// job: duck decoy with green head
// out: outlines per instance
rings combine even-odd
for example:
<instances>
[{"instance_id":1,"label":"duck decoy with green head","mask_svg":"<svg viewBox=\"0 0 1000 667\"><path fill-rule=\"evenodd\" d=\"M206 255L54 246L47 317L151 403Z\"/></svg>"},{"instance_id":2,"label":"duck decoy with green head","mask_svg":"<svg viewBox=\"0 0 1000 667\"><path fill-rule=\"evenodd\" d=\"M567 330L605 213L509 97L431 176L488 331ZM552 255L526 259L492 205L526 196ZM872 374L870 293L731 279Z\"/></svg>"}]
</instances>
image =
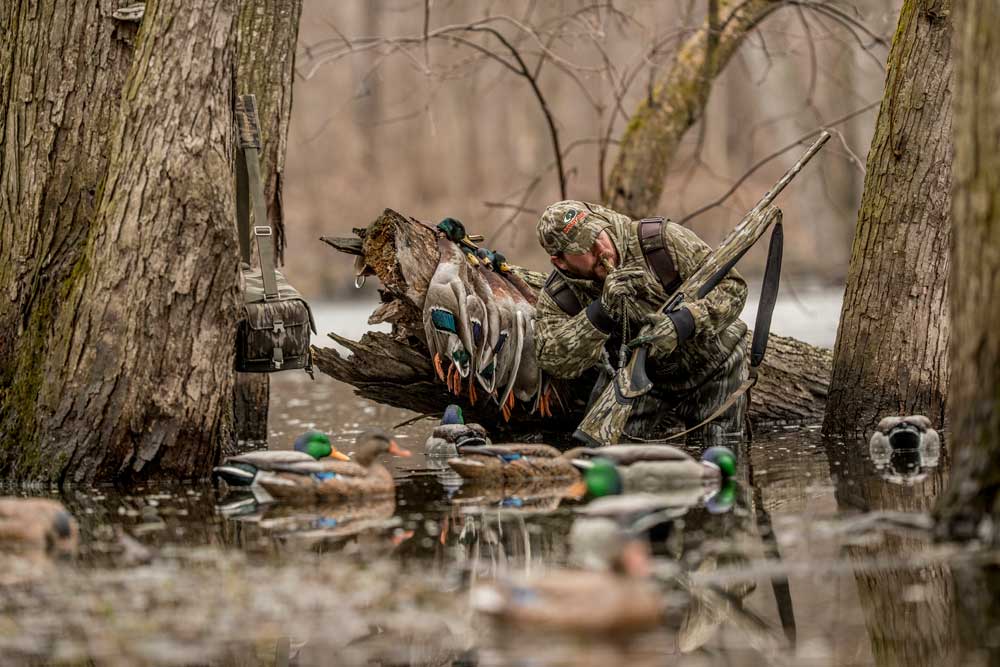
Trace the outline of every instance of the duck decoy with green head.
<instances>
[{"instance_id":1,"label":"duck decoy with green head","mask_svg":"<svg viewBox=\"0 0 1000 667\"><path fill-rule=\"evenodd\" d=\"M294 463L309 462L327 458L343 461L350 461L349 457L335 448L326 434L315 431L310 431L296 438L293 450L269 450L248 452L226 458L221 465L213 468L213 476L235 487L248 487L256 485L260 471L270 471L276 467Z\"/></svg>"},{"instance_id":2,"label":"duck decoy with green head","mask_svg":"<svg viewBox=\"0 0 1000 667\"><path fill-rule=\"evenodd\" d=\"M327 460L293 463L274 467L270 472L260 474L259 483L270 495L279 500L312 502L321 501L336 501L393 495L395 484L391 473L377 458L384 453L407 457L412 454L397 444L390 434L381 429L373 429L359 434L356 441L357 449L351 461L345 462Z\"/></svg>"},{"instance_id":3,"label":"duck decoy with green head","mask_svg":"<svg viewBox=\"0 0 1000 667\"><path fill-rule=\"evenodd\" d=\"M461 448L465 446L481 446L490 444L485 430L481 425L473 423L465 423L462 408L455 404L450 404L446 409L439 425L435 427L425 444L425 453L427 457L440 459L457 456Z\"/></svg>"},{"instance_id":4,"label":"duck decoy with green head","mask_svg":"<svg viewBox=\"0 0 1000 667\"><path fill-rule=\"evenodd\" d=\"M708 448L699 462L682 450L668 445L615 445L606 447L594 448L581 447L567 451L563 456L582 469L589 493L594 496L642 492L656 493L680 486L712 484L716 485L736 474L736 459L734 453L724 446Z\"/></svg>"}]
</instances>

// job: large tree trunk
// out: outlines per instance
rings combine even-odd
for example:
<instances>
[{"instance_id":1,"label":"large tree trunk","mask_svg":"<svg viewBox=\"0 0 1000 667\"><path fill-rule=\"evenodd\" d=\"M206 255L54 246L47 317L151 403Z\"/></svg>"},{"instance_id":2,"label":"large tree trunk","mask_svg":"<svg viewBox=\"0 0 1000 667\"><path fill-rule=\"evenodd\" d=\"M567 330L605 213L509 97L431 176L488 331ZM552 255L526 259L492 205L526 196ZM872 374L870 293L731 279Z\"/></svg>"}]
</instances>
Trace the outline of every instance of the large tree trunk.
<instances>
[{"instance_id":1,"label":"large tree trunk","mask_svg":"<svg viewBox=\"0 0 1000 667\"><path fill-rule=\"evenodd\" d=\"M57 476L63 464L41 459L39 448L38 400L48 348L64 333L53 326L68 293L83 274L74 270L83 255L109 158L109 142L123 85L131 63L135 26L109 18L119 4L113 0L85 3L50 1L40 3L14 0L3 3L0 13L0 131L0 474L24 477Z\"/></svg>"},{"instance_id":2,"label":"large tree trunk","mask_svg":"<svg viewBox=\"0 0 1000 667\"><path fill-rule=\"evenodd\" d=\"M392 334L370 332L356 343L331 332L330 336L352 352L346 359L333 349L313 348L318 369L357 388L359 396L423 413L440 414L448 403L459 402L470 419L481 423L501 440L540 436L557 443L565 441L581 419L592 384L584 380L556 385L566 409L555 408L553 417L544 419L527 413L528 406L520 405L509 423L502 419L495 403L480 399L476 405L470 405L467 394L455 398L435 377L427 351L421 317L424 294L439 260L433 229L388 209L365 230L356 230L363 239L323 239L341 251L362 255L382 283L382 302L368 323L391 322ZM751 394L750 418L757 424L792 423L818 423L822 416L832 358L829 351L787 338L773 335L761 373L761 381ZM537 290L544 282L546 275L518 268L519 274Z\"/></svg>"},{"instance_id":3,"label":"large tree trunk","mask_svg":"<svg viewBox=\"0 0 1000 667\"><path fill-rule=\"evenodd\" d=\"M47 475L58 471L74 481L158 475L179 478L206 475L222 440L231 437L233 357L238 294L234 194L231 166L233 80L236 4L233 0L162 0L148 3L112 140L109 166L85 252L54 329L59 334L48 355L40 400L47 421L38 449Z\"/></svg>"},{"instance_id":4,"label":"large tree trunk","mask_svg":"<svg viewBox=\"0 0 1000 667\"><path fill-rule=\"evenodd\" d=\"M1000 481L1000 331L996 326L1000 318L1000 153L1000 72L996 65L1000 60L1000 7L992 0L970 0L956 3L955 21L956 29L955 161L954 168L952 285L950 298L953 332L950 350L952 379L949 409L953 464L951 483L939 509L942 533L962 537L974 537L982 518L1000 512L996 504Z\"/></svg>"},{"instance_id":5,"label":"large tree trunk","mask_svg":"<svg viewBox=\"0 0 1000 667\"><path fill-rule=\"evenodd\" d=\"M302 6L301 0L243 1L238 22L236 80L237 94L256 94L262 141L260 164L269 221L276 236L276 265L282 260L285 243L282 191L284 163L291 110L295 49ZM235 434L242 441L265 442L268 435L269 375L261 373L237 373L234 393ZM252 261L257 264L256 253L252 253Z\"/></svg>"},{"instance_id":6,"label":"large tree trunk","mask_svg":"<svg viewBox=\"0 0 1000 667\"><path fill-rule=\"evenodd\" d=\"M710 0L708 14L702 27L687 39L679 50L669 71L653 88L631 117L610 176L607 195L609 207L636 219L646 217L655 211L663 191L668 167L683 136L703 115L714 78L721 73L743 40L767 15L784 5L780 0Z\"/></svg>"},{"instance_id":7,"label":"large tree trunk","mask_svg":"<svg viewBox=\"0 0 1000 667\"><path fill-rule=\"evenodd\" d=\"M267 146L264 172L276 228L281 231L280 176L290 101L291 56L300 5L246 3L242 21L237 24L237 0L147 1L142 25L112 18L121 3L105 1L74 3L51 1L6 3L0 11L0 28L8 38L0 41L0 326L0 476L17 479L95 481L203 476L232 432L232 355L238 296L231 154L233 82L257 88ZM267 43L261 50L278 63L251 53L254 38ZM246 35L237 54L237 30Z\"/></svg>"},{"instance_id":8,"label":"large tree trunk","mask_svg":"<svg viewBox=\"0 0 1000 667\"><path fill-rule=\"evenodd\" d=\"M889 57L885 92L867 162L867 172L834 354L834 370L823 432L848 433L870 429L884 415L924 413L939 425L943 419L948 385L948 350L949 329L947 301L951 186L951 24L949 0L905 0Z\"/></svg>"}]
</instances>

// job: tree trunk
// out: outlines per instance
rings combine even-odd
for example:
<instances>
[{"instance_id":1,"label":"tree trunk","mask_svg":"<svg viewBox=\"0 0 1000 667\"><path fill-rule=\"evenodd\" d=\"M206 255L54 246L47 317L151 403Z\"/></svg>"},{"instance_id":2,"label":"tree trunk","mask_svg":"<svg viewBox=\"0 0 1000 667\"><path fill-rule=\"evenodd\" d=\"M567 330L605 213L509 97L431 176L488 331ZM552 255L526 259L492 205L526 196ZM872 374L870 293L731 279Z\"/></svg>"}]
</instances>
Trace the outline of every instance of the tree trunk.
<instances>
[{"instance_id":1,"label":"tree trunk","mask_svg":"<svg viewBox=\"0 0 1000 667\"><path fill-rule=\"evenodd\" d=\"M1000 8L992 0L970 0L956 3L956 82L954 138L955 152L955 177L952 216L954 227L950 305L955 336L951 338L950 357L953 379L949 407L953 465L951 483L939 508L941 532L958 537L974 537L982 519L998 512L996 501L1000 483L1000 332L996 327L1000 317L1000 157L996 151L1000 138L1000 73L996 66L1000 53Z\"/></svg>"},{"instance_id":2,"label":"tree trunk","mask_svg":"<svg viewBox=\"0 0 1000 667\"><path fill-rule=\"evenodd\" d=\"M481 399L476 405L469 404L467 393L459 398L447 392L436 379L428 357L421 316L424 294L439 260L432 228L388 209L365 230L357 230L363 239L323 239L341 251L361 255L382 282L382 303L369 319L369 323L391 322L393 333L367 332L358 343L332 333L328 335L353 353L346 359L333 349L312 348L318 369L355 387L359 396L422 413L441 414L448 403L459 402L468 417L488 427L496 437L509 440L540 436L551 442L564 442L582 418L592 381L560 382L557 387L565 407L554 409L554 416L545 419L527 413L528 406L519 405L512 421L504 422L495 403ZM823 412L832 358L829 351L779 336L772 336L758 386L752 390L750 416L756 424L793 423L818 423ZM529 285L540 289L546 275L516 268Z\"/></svg>"},{"instance_id":3,"label":"tree trunk","mask_svg":"<svg viewBox=\"0 0 1000 667\"><path fill-rule=\"evenodd\" d=\"M747 0L741 1L713 0L708 3L709 13L702 27L683 43L668 73L658 82L630 119L615 163L610 174L608 190L610 207L635 219L646 217L655 211L663 191L668 167L683 136L703 115L714 78L721 73L747 34L772 12L784 4L778 0Z\"/></svg>"},{"instance_id":4,"label":"tree trunk","mask_svg":"<svg viewBox=\"0 0 1000 667\"><path fill-rule=\"evenodd\" d=\"M286 241L283 212L282 192L284 163L291 110L295 49L302 6L301 0L270 0L257 2L244 1L240 12L237 36L237 94L256 94L262 141L261 171L270 224L276 236L275 257L276 265L282 261ZM239 441L266 442L268 435L269 375L261 373L237 373L234 395L235 430ZM251 253L252 261L256 264L256 253Z\"/></svg>"},{"instance_id":5,"label":"tree trunk","mask_svg":"<svg viewBox=\"0 0 1000 667\"><path fill-rule=\"evenodd\" d=\"M825 433L850 433L870 429L885 414L925 414L938 425L943 421L948 384L947 354L949 334L947 298L951 192L951 35L950 0L905 0L889 57L885 92L868 159L864 193L860 209L834 356L834 370L824 428Z\"/></svg>"},{"instance_id":6,"label":"tree trunk","mask_svg":"<svg viewBox=\"0 0 1000 667\"><path fill-rule=\"evenodd\" d=\"M49 0L41 3L12 0L0 7L0 122L0 472L6 476L57 476L62 464L40 459L38 401L47 350L63 333L54 326L67 294L83 274L74 270L83 255L109 159L109 143L121 93L131 60L135 26L109 18L119 3L112 0L84 3Z\"/></svg>"}]
</instances>

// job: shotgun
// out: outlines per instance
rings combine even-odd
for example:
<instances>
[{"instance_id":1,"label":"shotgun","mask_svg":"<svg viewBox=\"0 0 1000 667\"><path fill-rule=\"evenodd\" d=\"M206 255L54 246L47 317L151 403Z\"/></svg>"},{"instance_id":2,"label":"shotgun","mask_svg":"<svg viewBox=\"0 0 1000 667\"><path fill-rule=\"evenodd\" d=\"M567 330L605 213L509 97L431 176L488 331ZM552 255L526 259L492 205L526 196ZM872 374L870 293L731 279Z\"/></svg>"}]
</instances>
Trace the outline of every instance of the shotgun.
<instances>
[{"instance_id":1,"label":"shotgun","mask_svg":"<svg viewBox=\"0 0 1000 667\"><path fill-rule=\"evenodd\" d=\"M780 220L782 212L771 204L778 195L830 138L830 134L824 131L802 156L762 198L706 259L696 272L685 280L660 308L657 312L671 312L682 306L686 297L702 298L715 287L774 222ZM653 385L645 371L649 345L641 338L628 344L634 348L629 361L615 373L578 427L573 437L591 446L602 446L617 443L634 407L635 400L652 389Z\"/></svg>"}]
</instances>

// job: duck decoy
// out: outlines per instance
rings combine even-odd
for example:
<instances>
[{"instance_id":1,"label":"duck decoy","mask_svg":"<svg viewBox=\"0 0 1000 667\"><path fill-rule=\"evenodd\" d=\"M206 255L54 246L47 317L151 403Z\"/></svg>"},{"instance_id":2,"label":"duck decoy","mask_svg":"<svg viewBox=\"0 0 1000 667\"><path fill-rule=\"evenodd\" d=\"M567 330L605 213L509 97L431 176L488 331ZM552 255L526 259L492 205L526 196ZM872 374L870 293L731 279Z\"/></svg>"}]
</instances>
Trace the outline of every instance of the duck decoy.
<instances>
[{"instance_id":1,"label":"duck decoy","mask_svg":"<svg viewBox=\"0 0 1000 667\"><path fill-rule=\"evenodd\" d=\"M71 557L76 554L79 540L79 529L75 520L62 504L54 500L41 498L23 498L5 497L0 499L0 550L14 553L63 557Z\"/></svg>"},{"instance_id":2,"label":"duck decoy","mask_svg":"<svg viewBox=\"0 0 1000 667\"><path fill-rule=\"evenodd\" d=\"M605 557L608 567L605 571L578 569L558 569L520 579L502 579L493 584L481 586L473 590L473 605L479 612L490 616L498 622L516 627L523 631L549 632L553 631L589 635L622 636L638 633L658 627L663 623L666 606L664 596L649 578L650 564L648 543L626 535L613 525L604 540L611 547Z\"/></svg>"},{"instance_id":3,"label":"duck decoy","mask_svg":"<svg viewBox=\"0 0 1000 667\"><path fill-rule=\"evenodd\" d=\"M213 468L213 476L235 487L247 487L256 485L260 471L271 471L277 466L314 461L328 457L342 461L350 461L349 457L335 448L326 434L314 430L299 436L295 441L293 450L268 450L248 452L226 458L221 465Z\"/></svg>"},{"instance_id":4,"label":"duck decoy","mask_svg":"<svg viewBox=\"0 0 1000 667\"><path fill-rule=\"evenodd\" d=\"M388 433L380 429L373 429L362 433L356 438L357 450L350 462L344 462L327 460L298 462L275 466L272 470L260 474L258 482L270 495L279 500L300 501L332 501L393 495L395 484L391 473L378 460L378 456L385 453L406 457L412 453L399 446Z\"/></svg>"},{"instance_id":5,"label":"duck decoy","mask_svg":"<svg viewBox=\"0 0 1000 667\"><path fill-rule=\"evenodd\" d=\"M918 415L909 416L890 416L881 420L871 438L870 447L898 449L918 449L923 448L930 451L939 449L940 440L938 434L931 426L931 422L926 416Z\"/></svg>"},{"instance_id":6,"label":"duck decoy","mask_svg":"<svg viewBox=\"0 0 1000 667\"><path fill-rule=\"evenodd\" d=\"M930 427L930 420L922 415L902 417L887 417L880 422L869 443L869 451L872 461L887 482L908 486L916 484L927 478L926 469L937 467L940 455L940 439L936 431Z\"/></svg>"},{"instance_id":7,"label":"duck decoy","mask_svg":"<svg viewBox=\"0 0 1000 667\"><path fill-rule=\"evenodd\" d=\"M428 286L423 309L423 324L429 350L437 376L445 382L452 393L460 394L462 379L469 377L475 348L472 337L472 327L469 319L468 306L470 295L467 288L469 281L469 268L457 246L444 236L438 238L439 262Z\"/></svg>"},{"instance_id":8,"label":"duck decoy","mask_svg":"<svg viewBox=\"0 0 1000 667\"><path fill-rule=\"evenodd\" d=\"M579 480L581 475L571 461L563 457L560 451L548 445L519 443L515 444L463 447L459 457L448 459L447 464L464 480L470 480L481 483L521 483L527 480L540 479L554 479Z\"/></svg>"},{"instance_id":9,"label":"duck decoy","mask_svg":"<svg viewBox=\"0 0 1000 667\"><path fill-rule=\"evenodd\" d=\"M461 447L489 445L490 443L485 430L481 425L473 423L465 423L461 407L455 404L449 404L446 409L439 425L435 427L425 444L425 455L430 458L435 458L439 459L457 456Z\"/></svg>"},{"instance_id":10,"label":"duck decoy","mask_svg":"<svg viewBox=\"0 0 1000 667\"><path fill-rule=\"evenodd\" d=\"M700 462L682 450L668 445L614 445L600 448L581 447L569 450L563 456L583 470L589 493L596 497L607 495L642 492L657 493L671 488L691 485L718 484L736 474L736 457L730 449L720 446L712 447L705 451Z\"/></svg>"}]
</instances>

